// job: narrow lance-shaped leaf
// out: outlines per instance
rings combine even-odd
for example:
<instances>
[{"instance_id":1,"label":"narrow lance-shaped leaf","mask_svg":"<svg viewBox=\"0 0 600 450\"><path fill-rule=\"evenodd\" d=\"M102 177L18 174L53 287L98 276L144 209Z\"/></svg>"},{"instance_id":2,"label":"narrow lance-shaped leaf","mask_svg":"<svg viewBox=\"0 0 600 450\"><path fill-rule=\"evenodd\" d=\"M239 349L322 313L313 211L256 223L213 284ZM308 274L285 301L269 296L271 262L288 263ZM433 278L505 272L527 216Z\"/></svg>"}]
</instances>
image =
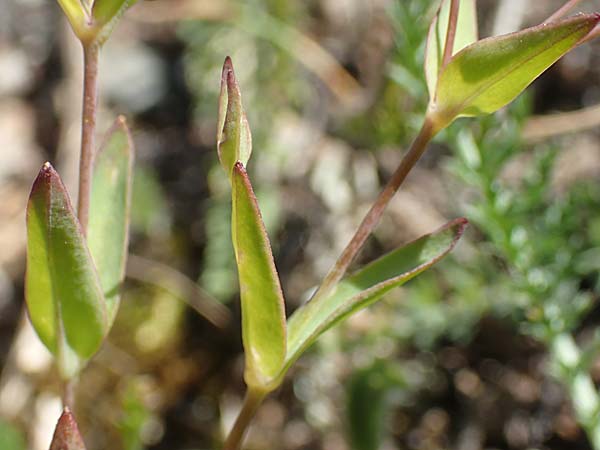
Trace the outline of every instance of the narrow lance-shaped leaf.
<instances>
[{"instance_id":1,"label":"narrow lance-shaped leaf","mask_svg":"<svg viewBox=\"0 0 600 450\"><path fill-rule=\"evenodd\" d=\"M600 19L600 14L580 15L564 20L532 27L519 32L481 40L465 48L453 57L446 67L442 70L438 80L435 99L430 104L428 114L438 128L442 128L460 116L474 116L493 112L509 103L543 72L572 48L593 29Z\"/></svg>"},{"instance_id":2,"label":"narrow lance-shaped leaf","mask_svg":"<svg viewBox=\"0 0 600 450\"><path fill-rule=\"evenodd\" d=\"M232 175L232 236L238 268L242 311L242 331L246 362L245 379L248 385L266 390L273 388L273 384L285 361L286 339L284 301L269 242L254 193L245 169L241 162L234 164Z\"/></svg>"},{"instance_id":3,"label":"narrow lance-shaped leaf","mask_svg":"<svg viewBox=\"0 0 600 450\"><path fill-rule=\"evenodd\" d=\"M466 219L458 219L447 224L436 232L424 236L376 260L353 275L342 280L331 295L327 297L315 298L295 311L288 322L288 343L285 370L324 332L340 321L359 310L364 308L378 300L385 294L394 288L401 285L427 269L440 260L452 250L462 235L467 224Z\"/></svg>"},{"instance_id":4,"label":"narrow lance-shaped leaf","mask_svg":"<svg viewBox=\"0 0 600 450\"><path fill-rule=\"evenodd\" d=\"M84 6L80 0L57 0L60 5L76 35L80 38L84 36L86 33L88 25L88 14L86 11Z\"/></svg>"},{"instance_id":5,"label":"narrow lance-shaped leaf","mask_svg":"<svg viewBox=\"0 0 600 450\"><path fill-rule=\"evenodd\" d=\"M32 187L27 209L27 268L25 284L26 299L31 322L42 341L57 358L62 377L69 378L76 374L83 362L95 353L104 339L107 329L106 310L99 280L78 221L75 216L65 188L58 174L48 162L42 168Z\"/></svg>"},{"instance_id":6,"label":"narrow lance-shaped leaf","mask_svg":"<svg viewBox=\"0 0 600 450\"><path fill-rule=\"evenodd\" d=\"M57 424L49 450L86 450L83 440L74 417L68 408L65 408Z\"/></svg>"},{"instance_id":7,"label":"narrow lance-shaped leaf","mask_svg":"<svg viewBox=\"0 0 600 450\"><path fill-rule=\"evenodd\" d=\"M133 143L125 119L120 116L109 131L105 140L96 157L92 182L88 231L88 243L101 283L106 304L109 326L113 322L118 309L121 285L124 279L128 241L132 183Z\"/></svg>"},{"instance_id":8,"label":"narrow lance-shaped leaf","mask_svg":"<svg viewBox=\"0 0 600 450\"><path fill-rule=\"evenodd\" d=\"M218 153L221 164L231 179L234 165L239 162L246 166L251 154L252 148L252 142L251 133L241 101L241 95L237 81L235 76L231 59L227 56L223 66L219 104L217 139L217 145Z\"/></svg>"},{"instance_id":9,"label":"narrow lance-shaped leaf","mask_svg":"<svg viewBox=\"0 0 600 450\"><path fill-rule=\"evenodd\" d=\"M435 97L435 90L439 73L441 68L446 41L450 15L450 6L451 0L442 0L439 9L430 26L427 41L425 53L425 74L430 98ZM469 45L477 41L478 34L476 4L475 0L459 0L459 8L456 31L452 53L453 55Z\"/></svg>"}]
</instances>

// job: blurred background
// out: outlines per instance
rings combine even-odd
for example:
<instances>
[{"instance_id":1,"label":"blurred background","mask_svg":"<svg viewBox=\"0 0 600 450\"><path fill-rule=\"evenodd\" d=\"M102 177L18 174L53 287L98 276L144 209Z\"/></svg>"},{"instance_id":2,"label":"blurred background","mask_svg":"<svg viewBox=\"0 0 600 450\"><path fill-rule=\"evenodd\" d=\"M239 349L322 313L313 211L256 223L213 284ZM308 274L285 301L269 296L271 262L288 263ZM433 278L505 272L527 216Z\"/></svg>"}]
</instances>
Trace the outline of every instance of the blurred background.
<instances>
[{"instance_id":1,"label":"blurred background","mask_svg":"<svg viewBox=\"0 0 600 450\"><path fill-rule=\"evenodd\" d=\"M100 131L107 129L118 113L126 116L133 130L136 152L131 251L121 309L107 343L83 373L77 391L76 415L90 450L216 450L236 415L244 392L237 282L229 231L229 187L216 158L215 135L220 69L226 54L233 58L254 139L254 153L249 168L271 239L290 314L332 265L420 126L428 97L422 69L425 34L439 2L433 0L142 0L124 16L102 52ZM292 369L283 386L266 400L249 432L246 449L367 450L600 449L599 407L600 289L600 42L578 47L552 68L509 108L479 120L460 120L434 141L395 199L360 257L361 264L460 215L473 223L453 254L432 270L325 335ZM59 390L51 360L23 318L23 287L25 240L24 210L31 183L44 160L51 160L76 195L81 98L81 51L55 0L0 0L0 391L0 449L5 450L46 450L60 410ZM551 0L478 0L481 37L505 33L540 23L564 2ZM599 9L597 1L582 2L581 10Z\"/></svg>"}]
</instances>

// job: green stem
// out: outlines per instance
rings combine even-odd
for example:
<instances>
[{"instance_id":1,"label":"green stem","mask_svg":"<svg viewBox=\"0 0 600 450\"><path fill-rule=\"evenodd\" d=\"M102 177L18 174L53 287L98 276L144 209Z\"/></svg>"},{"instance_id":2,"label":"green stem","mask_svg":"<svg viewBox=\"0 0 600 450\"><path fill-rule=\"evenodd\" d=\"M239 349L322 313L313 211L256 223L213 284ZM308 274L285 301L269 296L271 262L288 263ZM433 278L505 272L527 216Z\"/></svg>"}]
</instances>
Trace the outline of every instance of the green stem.
<instances>
[{"instance_id":1,"label":"green stem","mask_svg":"<svg viewBox=\"0 0 600 450\"><path fill-rule=\"evenodd\" d=\"M239 450L249 425L255 414L258 408L267 394L266 392L248 386L248 388L242 408L224 444L223 450Z\"/></svg>"},{"instance_id":2,"label":"green stem","mask_svg":"<svg viewBox=\"0 0 600 450\"><path fill-rule=\"evenodd\" d=\"M594 450L600 450L600 397L591 377L582 366L581 352L579 347L571 335L567 333L563 333L554 337L550 343L551 354L560 369L557 375L568 390L576 416L577 420L585 431Z\"/></svg>"},{"instance_id":3,"label":"green stem","mask_svg":"<svg viewBox=\"0 0 600 450\"><path fill-rule=\"evenodd\" d=\"M352 238L312 298L328 295L334 287L342 278L373 230L379 222L389 202L400 187L408 174L425 151L429 142L440 128L434 126L432 121L426 118L420 131L389 181L369 210Z\"/></svg>"},{"instance_id":4,"label":"green stem","mask_svg":"<svg viewBox=\"0 0 600 450\"><path fill-rule=\"evenodd\" d=\"M89 209L91 186L92 168L95 149L95 134L96 124L98 89L97 85L98 69L98 62L100 46L97 42L93 41L89 43L83 43L84 63L83 97L82 120L82 131L80 161L79 183L78 206L78 218L82 228L84 235L87 235L87 228L89 216Z\"/></svg>"}]
</instances>

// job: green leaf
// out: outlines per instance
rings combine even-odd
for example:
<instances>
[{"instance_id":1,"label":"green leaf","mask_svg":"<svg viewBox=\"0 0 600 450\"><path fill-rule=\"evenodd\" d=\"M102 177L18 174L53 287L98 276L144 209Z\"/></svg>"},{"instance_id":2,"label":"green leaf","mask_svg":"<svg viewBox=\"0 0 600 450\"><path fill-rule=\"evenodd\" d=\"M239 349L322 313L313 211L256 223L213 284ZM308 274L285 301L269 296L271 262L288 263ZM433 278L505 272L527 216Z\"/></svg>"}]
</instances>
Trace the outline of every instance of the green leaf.
<instances>
[{"instance_id":1,"label":"green leaf","mask_svg":"<svg viewBox=\"0 0 600 450\"><path fill-rule=\"evenodd\" d=\"M100 278L105 300L109 326L113 322L118 309L121 285L124 280L128 241L132 185L133 143L125 119L120 116L109 131L101 148L96 157L92 182L88 231L88 245Z\"/></svg>"},{"instance_id":2,"label":"green leaf","mask_svg":"<svg viewBox=\"0 0 600 450\"><path fill-rule=\"evenodd\" d=\"M83 4L80 0L57 0L61 7L75 33L80 39L87 34L87 30L89 27L88 22L88 14Z\"/></svg>"},{"instance_id":3,"label":"green leaf","mask_svg":"<svg viewBox=\"0 0 600 450\"><path fill-rule=\"evenodd\" d=\"M78 428L77 424L73 415L68 408L65 408L57 424L49 450L86 450L84 442Z\"/></svg>"},{"instance_id":4,"label":"green leaf","mask_svg":"<svg viewBox=\"0 0 600 450\"><path fill-rule=\"evenodd\" d=\"M450 15L450 6L451 0L442 0L439 9L430 26L427 41L425 53L425 72L430 99L435 97L435 90L439 73L441 68L445 46ZM459 0L459 8L456 31L452 53L452 56L469 45L477 41L478 37L477 16L476 5L475 0Z\"/></svg>"},{"instance_id":5,"label":"green leaf","mask_svg":"<svg viewBox=\"0 0 600 450\"><path fill-rule=\"evenodd\" d=\"M466 228L467 223L466 219L458 219L447 224L436 232L424 236L378 259L351 276L341 281L330 296L314 298L294 312L288 323L288 341L285 370L324 332L340 321L380 299L383 295L429 268L452 250Z\"/></svg>"},{"instance_id":6,"label":"green leaf","mask_svg":"<svg viewBox=\"0 0 600 450\"><path fill-rule=\"evenodd\" d=\"M121 16L123 12L137 2L137 0L95 0L93 6L93 19L99 24L103 25L108 23Z\"/></svg>"},{"instance_id":7,"label":"green leaf","mask_svg":"<svg viewBox=\"0 0 600 450\"><path fill-rule=\"evenodd\" d=\"M242 333L246 359L245 378L248 385L265 390L272 389L281 370L285 359L286 343L286 333L284 301L269 242L251 184L243 164L239 162L234 165L232 175L232 237L238 268L242 314Z\"/></svg>"},{"instance_id":8,"label":"green leaf","mask_svg":"<svg viewBox=\"0 0 600 450\"><path fill-rule=\"evenodd\" d=\"M30 319L41 340L58 358L58 365L64 378L71 378L80 368L82 362L92 356L100 346L107 331L107 317L100 282L78 221L74 214L65 188L58 174L50 164L45 163L32 187L27 209L27 269L25 283L25 292Z\"/></svg>"},{"instance_id":9,"label":"green leaf","mask_svg":"<svg viewBox=\"0 0 600 450\"><path fill-rule=\"evenodd\" d=\"M125 11L138 1L136 0L95 0L92 9L93 22L99 31L99 38L102 42L107 38L115 24Z\"/></svg>"},{"instance_id":10,"label":"green leaf","mask_svg":"<svg viewBox=\"0 0 600 450\"><path fill-rule=\"evenodd\" d=\"M571 49L594 28L600 19L600 14L581 15L560 21L541 25L518 32L479 41L465 48L453 57L441 73L438 82L434 101L430 103L428 114L439 129L445 127L457 117L474 116L491 113L506 105L516 97L533 81L550 66Z\"/></svg>"},{"instance_id":11,"label":"green leaf","mask_svg":"<svg viewBox=\"0 0 600 450\"><path fill-rule=\"evenodd\" d=\"M12 426L8 423L0 419L0 448L3 450L26 450L25 439L23 435L17 428Z\"/></svg>"},{"instance_id":12,"label":"green leaf","mask_svg":"<svg viewBox=\"0 0 600 450\"><path fill-rule=\"evenodd\" d=\"M241 101L241 95L231 60L228 56L224 62L222 74L217 129L217 146L219 158L222 166L231 179L235 163L240 162L246 167L252 151L252 142L251 133Z\"/></svg>"}]
</instances>

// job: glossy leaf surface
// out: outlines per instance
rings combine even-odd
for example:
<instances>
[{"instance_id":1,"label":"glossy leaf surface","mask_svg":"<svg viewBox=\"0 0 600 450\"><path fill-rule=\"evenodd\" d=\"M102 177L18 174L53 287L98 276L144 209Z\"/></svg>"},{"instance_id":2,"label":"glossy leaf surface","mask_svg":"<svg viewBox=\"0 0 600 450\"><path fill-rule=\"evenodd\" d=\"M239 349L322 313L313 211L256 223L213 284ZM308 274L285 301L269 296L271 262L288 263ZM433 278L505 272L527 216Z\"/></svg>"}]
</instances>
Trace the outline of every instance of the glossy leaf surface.
<instances>
[{"instance_id":1,"label":"glossy leaf surface","mask_svg":"<svg viewBox=\"0 0 600 450\"><path fill-rule=\"evenodd\" d=\"M26 299L31 322L42 341L58 359L58 364L63 376L70 379L79 369L81 361L89 358L96 352L102 342L107 330L107 316L100 284L92 259L78 221L74 214L65 188L58 174L47 162L42 168L32 187L27 209L27 268L25 284Z\"/></svg>"},{"instance_id":2,"label":"glossy leaf surface","mask_svg":"<svg viewBox=\"0 0 600 450\"><path fill-rule=\"evenodd\" d=\"M430 99L434 97L439 72L441 68L446 41L450 14L450 8L451 0L442 0L439 9L430 26L427 41L425 55L425 72ZM478 37L477 14L475 0L459 0L459 10L456 31L452 53L452 56L469 45L477 41Z\"/></svg>"},{"instance_id":3,"label":"glossy leaf surface","mask_svg":"<svg viewBox=\"0 0 600 450\"><path fill-rule=\"evenodd\" d=\"M509 103L543 72L572 48L593 29L600 19L600 15L580 15L557 22L536 26L519 32L481 40L467 47L454 56L447 66L441 72L436 90L435 101L430 104L429 114L440 127L445 126L457 117L466 116L475 116L493 112Z\"/></svg>"},{"instance_id":4,"label":"glossy leaf surface","mask_svg":"<svg viewBox=\"0 0 600 450\"><path fill-rule=\"evenodd\" d=\"M284 301L269 242L264 226L256 198L246 172L242 164L238 163L233 167L232 188L232 236L238 268L242 313L242 332L246 359L245 378L248 385L268 388L282 368L285 357L286 339Z\"/></svg>"},{"instance_id":5,"label":"glossy leaf surface","mask_svg":"<svg viewBox=\"0 0 600 450\"><path fill-rule=\"evenodd\" d=\"M128 8L134 4L138 0L95 0L93 7L93 16L95 21L100 24L106 24L120 17L121 14Z\"/></svg>"},{"instance_id":6,"label":"glossy leaf surface","mask_svg":"<svg viewBox=\"0 0 600 450\"><path fill-rule=\"evenodd\" d=\"M228 56L224 63L222 74L217 129L217 146L219 158L222 166L231 179L235 163L240 162L246 166L252 152L252 142L251 133L241 101L241 95L231 60Z\"/></svg>"},{"instance_id":7,"label":"glossy leaf surface","mask_svg":"<svg viewBox=\"0 0 600 450\"><path fill-rule=\"evenodd\" d=\"M117 312L120 296L120 289L124 278L127 252L132 183L133 143L124 118L119 118L108 132L106 139L96 157L93 175L88 232L88 243L101 283L105 299L109 325L112 323Z\"/></svg>"},{"instance_id":8,"label":"glossy leaf surface","mask_svg":"<svg viewBox=\"0 0 600 450\"><path fill-rule=\"evenodd\" d=\"M438 231L424 236L378 259L340 282L333 293L329 297L315 298L295 311L288 322L288 343L286 361L286 369L324 332L353 313L372 304L392 289L401 285L432 266L452 250L461 236L467 224L466 219L458 219L447 224Z\"/></svg>"},{"instance_id":9,"label":"glossy leaf surface","mask_svg":"<svg viewBox=\"0 0 600 450\"><path fill-rule=\"evenodd\" d=\"M51 445L49 450L86 450L83 440L74 417L68 408L65 408L57 424Z\"/></svg>"}]
</instances>

